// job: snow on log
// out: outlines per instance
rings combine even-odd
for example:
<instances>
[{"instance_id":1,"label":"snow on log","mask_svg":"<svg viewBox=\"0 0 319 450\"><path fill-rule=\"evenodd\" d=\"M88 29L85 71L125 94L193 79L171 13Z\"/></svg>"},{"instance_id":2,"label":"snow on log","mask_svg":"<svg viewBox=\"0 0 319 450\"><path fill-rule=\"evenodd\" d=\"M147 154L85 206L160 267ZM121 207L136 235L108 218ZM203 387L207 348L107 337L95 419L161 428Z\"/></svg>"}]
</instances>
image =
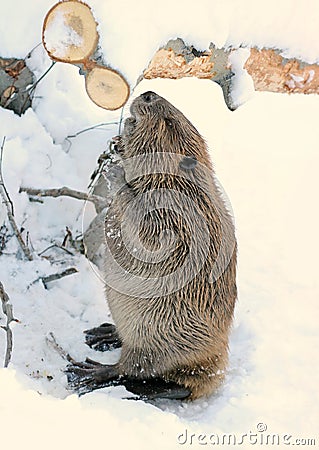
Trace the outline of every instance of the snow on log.
<instances>
[{"instance_id":1,"label":"snow on log","mask_svg":"<svg viewBox=\"0 0 319 450\"><path fill-rule=\"evenodd\" d=\"M42 35L43 44L49 56L55 61L70 63L79 65L81 69L81 74L85 75L85 84L88 95L93 102L104 109L110 110L114 110L118 109L124 105L129 97L130 89L128 84L122 75L118 72L110 68L97 63L93 56L97 49L99 38L97 30L97 24L95 20L90 7L86 4L78 1L69 0L57 3L47 14L44 21Z\"/></svg>"},{"instance_id":2,"label":"snow on log","mask_svg":"<svg viewBox=\"0 0 319 450\"><path fill-rule=\"evenodd\" d=\"M72 63L80 62L86 59L94 53L98 43L97 25L89 6L78 1L64 1L53 6L47 14L44 21L42 35L43 44L50 57L56 61Z\"/></svg>"},{"instance_id":3,"label":"snow on log","mask_svg":"<svg viewBox=\"0 0 319 450\"><path fill-rule=\"evenodd\" d=\"M319 65L306 63L297 59L287 59L281 55L281 50L246 48L247 60L242 61L242 48L216 48L212 42L207 51L198 51L193 45L187 45L181 38L168 41L167 45L157 51L140 79L195 77L205 79L210 79L220 84L223 90L225 101L230 110L234 110L244 101L238 93L245 91L251 82L247 73L251 77L255 90L276 92L301 93L307 94L314 93L319 94ZM97 24L89 6L82 2L70 0L57 3L48 13L44 21L43 30L43 43L52 60L77 64L86 78L86 90L91 100L104 109L115 110L123 106L127 101L130 92L129 85L120 73L98 62L100 56L97 52L99 37L97 30Z\"/></svg>"},{"instance_id":4,"label":"snow on log","mask_svg":"<svg viewBox=\"0 0 319 450\"><path fill-rule=\"evenodd\" d=\"M251 48L249 56L244 67L253 79L255 90L261 91L282 92L310 94L319 94L319 64L309 64L297 59L288 59L282 56L280 50ZM205 79L211 79L218 82L226 72L232 77L232 67L228 57L235 49L217 49L211 44L210 49L204 52L199 52L192 47L187 47L181 39L172 40L164 47L157 51L143 75L147 79L158 78L171 78L175 79L192 76Z\"/></svg>"}]
</instances>

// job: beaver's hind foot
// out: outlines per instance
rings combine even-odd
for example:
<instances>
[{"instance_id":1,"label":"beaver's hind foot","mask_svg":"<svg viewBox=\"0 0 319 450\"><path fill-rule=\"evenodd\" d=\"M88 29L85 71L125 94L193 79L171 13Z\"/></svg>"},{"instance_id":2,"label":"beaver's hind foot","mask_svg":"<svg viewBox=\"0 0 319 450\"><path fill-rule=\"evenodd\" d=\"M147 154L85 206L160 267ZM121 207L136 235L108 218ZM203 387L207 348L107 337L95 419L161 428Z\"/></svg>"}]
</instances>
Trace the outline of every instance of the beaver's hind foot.
<instances>
[{"instance_id":1,"label":"beaver's hind foot","mask_svg":"<svg viewBox=\"0 0 319 450\"><path fill-rule=\"evenodd\" d=\"M104 387L123 385L128 391L136 395L136 399L149 400L161 398L182 400L187 398L191 394L190 390L174 382L168 381L161 378L153 378L144 380L126 376L120 374L117 365L104 365L88 358L83 362L73 362L66 367L65 372L67 375L69 389L74 391L81 395L85 394Z\"/></svg>"},{"instance_id":2,"label":"beaver's hind foot","mask_svg":"<svg viewBox=\"0 0 319 450\"><path fill-rule=\"evenodd\" d=\"M85 331L84 330L86 344L93 349L99 351L106 351L121 347L122 344L118 334L114 325L109 323L104 323L99 326Z\"/></svg>"},{"instance_id":3,"label":"beaver's hind foot","mask_svg":"<svg viewBox=\"0 0 319 450\"><path fill-rule=\"evenodd\" d=\"M118 385L119 383L119 373L116 365L104 365L88 358L86 358L85 362L78 362L74 361L66 367L65 372L67 376L68 384L69 389L74 391L81 395L88 393L96 389L104 387Z\"/></svg>"}]
</instances>

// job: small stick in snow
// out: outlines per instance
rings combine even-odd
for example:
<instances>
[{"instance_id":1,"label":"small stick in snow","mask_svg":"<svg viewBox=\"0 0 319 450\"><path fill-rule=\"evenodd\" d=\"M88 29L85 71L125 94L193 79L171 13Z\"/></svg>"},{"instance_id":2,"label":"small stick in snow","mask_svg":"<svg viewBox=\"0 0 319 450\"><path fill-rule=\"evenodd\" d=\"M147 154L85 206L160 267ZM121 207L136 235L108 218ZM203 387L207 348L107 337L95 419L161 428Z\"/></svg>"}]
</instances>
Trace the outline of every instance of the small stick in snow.
<instances>
[{"instance_id":1,"label":"small stick in snow","mask_svg":"<svg viewBox=\"0 0 319 450\"><path fill-rule=\"evenodd\" d=\"M10 301L9 297L4 288L3 284L0 281L0 296L2 304L2 308L3 312L7 318L6 326L1 326L1 328L5 330L6 334L6 338L7 344L4 364L4 368L8 367L11 358L13 346L13 336L12 331L10 327L10 322L20 322L13 317L13 306L9 303Z\"/></svg>"},{"instance_id":2,"label":"small stick in snow","mask_svg":"<svg viewBox=\"0 0 319 450\"><path fill-rule=\"evenodd\" d=\"M9 231L6 225L4 224L0 226L0 257L4 252L4 250L8 241L12 236L13 235L9 235Z\"/></svg>"},{"instance_id":3,"label":"small stick in snow","mask_svg":"<svg viewBox=\"0 0 319 450\"><path fill-rule=\"evenodd\" d=\"M105 131L105 129L100 127L110 125L117 125L120 123L117 121L115 122L106 122L95 125L81 130L72 135L68 135L65 139L67 140L73 138L75 138L81 134L86 132L89 131L99 129L103 131Z\"/></svg>"},{"instance_id":4,"label":"small stick in snow","mask_svg":"<svg viewBox=\"0 0 319 450\"><path fill-rule=\"evenodd\" d=\"M54 350L56 350L59 355L64 359L71 363L74 363L75 361L57 342L55 336L51 331L46 338L46 340L47 344L51 346Z\"/></svg>"},{"instance_id":5,"label":"small stick in snow","mask_svg":"<svg viewBox=\"0 0 319 450\"><path fill-rule=\"evenodd\" d=\"M67 153L68 153L72 145L72 143L71 139L75 138L82 134L83 133L93 130L99 130L104 131L107 129L101 127L109 125L119 125L119 124L118 120L117 122L107 122L98 124L81 130L71 135L66 136L65 141L68 142L69 145L67 151L66 149Z\"/></svg>"},{"instance_id":6,"label":"small stick in snow","mask_svg":"<svg viewBox=\"0 0 319 450\"><path fill-rule=\"evenodd\" d=\"M38 80L36 80L34 84L27 89L30 92L28 93L32 93L35 89L39 83L40 83L53 67L54 66L56 62L54 61L53 61L48 69L40 76Z\"/></svg>"},{"instance_id":7,"label":"small stick in snow","mask_svg":"<svg viewBox=\"0 0 319 450\"><path fill-rule=\"evenodd\" d=\"M45 288L46 289L48 289L47 284L53 281L59 280L60 279L78 272L78 270L76 268L72 267L61 272L57 272L57 273L46 276L40 277L33 281L30 286L41 280L42 281Z\"/></svg>"},{"instance_id":8,"label":"small stick in snow","mask_svg":"<svg viewBox=\"0 0 319 450\"><path fill-rule=\"evenodd\" d=\"M72 246L74 246L74 242L71 230L66 225L66 234L63 240L62 245L63 248L67 246L68 240Z\"/></svg>"},{"instance_id":9,"label":"small stick in snow","mask_svg":"<svg viewBox=\"0 0 319 450\"><path fill-rule=\"evenodd\" d=\"M31 251L25 243L22 237L14 218L14 211L13 204L11 200L8 192L5 186L2 173L2 168L3 152L6 138L4 136L0 151L0 194L6 207L8 219L15 235L25 256L29 261L33 261L33 257Z\"/></svg>"},{"instance_id":10,"label":"small stick in snow","mask_svg":"<svg viewBox=\"0 0 319 450\"><path fill-rule=\"evenodd\" d=\"M64 186L60 188L44 189L39 189L24 187L20 188L19 192L26 192L29 196L46 197L52 197L57 198L55 197L65 196L81 200L88 201L92 202L94 204L96 209L103 209L111 203L106 199L97 195L91 195L85 192L77 191Z\"/></svg>"},{"instance_id":11,"label":"small stick in snow","mask_svg":"<svg viewBox=\"0 0 319 450\"><path fill-rule=\"evenodd\" d=\"M53 248L58 248L64 251L68 254L72 256L74 256L74 253L72 252L63 245L63 244L61 245L57 243L54 243L52 244L43 250L39 253L38 252L38 256L41 256L49 250Z\"/></svg>"}]
</instances>

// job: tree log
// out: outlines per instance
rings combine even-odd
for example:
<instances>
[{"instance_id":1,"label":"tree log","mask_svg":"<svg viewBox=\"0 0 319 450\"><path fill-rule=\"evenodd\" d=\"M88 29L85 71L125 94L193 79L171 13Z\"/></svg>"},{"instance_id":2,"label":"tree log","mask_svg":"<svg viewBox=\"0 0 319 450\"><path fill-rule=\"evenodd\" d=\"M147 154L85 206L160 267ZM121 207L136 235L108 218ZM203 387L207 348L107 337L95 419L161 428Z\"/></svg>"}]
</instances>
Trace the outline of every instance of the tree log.
<instances>
[{"instance_id":1,"label":"tree log","mask_svg":"<svg viewBox=\"0 0 319 450\"><path fill-rule=\"evenodd\" d=\"M319 94L319 65L315 64L309 64L297 59L287 59L280 55L280 50L267 49L259 50L253 48L250 52L250 56L246 62L244 67L252 77L254 82L255 90L259 91L282 92L310 94Z\"/></svg>"},{"instance_id":2,"label":"tree log","mask_svg":"<svg viewBox=\"0 0 319 450\"><path fill-rule=\"evenodd\" d=\"M176 79L193 76L204 79L211 79L221 84L223 88L223 80L228 82L228 90L233 75L231 65L228 59L231 52L237 49L217 49L211 44L209 50L200 53L192 47L187 47L181 39L177 39L168 42L166 46L157 51L143 75L147 79L158 78L169 78ZM255 90L260 91L281 92L311 94L319 94L319 64L309 64L297 59L287 59L280 55L281 51L276 49L261 49L251 48L249 56L244 67L253 79Z\"/></svg>"},{"instance_id":3,"label":"tree log","mask_svg":"<svg viewBox=\"0 0 319 450\"><path fill-rule=\"evenodd\" d=\"M125 104L129 95L129 86L121 74L107 66L97 62L101 56L96 48L99 40L96 23L90 7L84 3L73 0L69 0L65 2L58 2L48 13L44 21L43 30L43 43L49 55L53 60L72 63L80 66L81 72L86 78L86 90L92 101L103 108L111 110L116 110ZM237 48L225 48L217 49L212 42L206 51L198 51L193 45L187 46L181 38L169 41L165 47L159 49L139 79L166 78L176 79L186 77L194 77L213 80L222 86L226 105L232 110L238 106L232 97L232 79L236 72L229 57ZM287 59L281 55L281 51L276 49L261 49L251 48L249 56L244 67L253 79L255 90L308 94L319 93L319 64L309 64L297 59ZM236 78L235 85L238 81L240 75ZM12 95L10 90L7 95Z\"/></svg>"},{"instance_id":4,"label":"tree log","mask_svg":"<svg viewBox=\"0 0 319 450\"><path fill-rule=\"evenodd\" d=\"M90 8L87 4L77 1L60 2L54 5L47 14L44 21L42 33L42 40L45 48L51 58L56 61L74 63L81 62L93 54L98 43L98 36L95 19Z\"/></svg>"}]
</instances>

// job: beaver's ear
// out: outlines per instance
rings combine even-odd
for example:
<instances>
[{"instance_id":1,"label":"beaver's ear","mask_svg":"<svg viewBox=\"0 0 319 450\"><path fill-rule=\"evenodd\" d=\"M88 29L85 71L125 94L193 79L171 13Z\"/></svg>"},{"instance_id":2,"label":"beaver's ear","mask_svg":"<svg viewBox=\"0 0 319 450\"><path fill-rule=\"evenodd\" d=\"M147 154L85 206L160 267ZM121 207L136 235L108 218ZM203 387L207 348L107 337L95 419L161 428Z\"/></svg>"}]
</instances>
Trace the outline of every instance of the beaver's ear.
<instances>
[{"instance_id":1,"label":"beaver's ear","mask_svg":"<svg viewBox=\"0 0 319 450\"><path fill-rule=\"evenodd\" d=\"M197 164L197 160L195 156L186 156L180 161L179 166L182 170L183 170L187 171L195 169L195 168Z\"/></svg>"}]
</instances>

